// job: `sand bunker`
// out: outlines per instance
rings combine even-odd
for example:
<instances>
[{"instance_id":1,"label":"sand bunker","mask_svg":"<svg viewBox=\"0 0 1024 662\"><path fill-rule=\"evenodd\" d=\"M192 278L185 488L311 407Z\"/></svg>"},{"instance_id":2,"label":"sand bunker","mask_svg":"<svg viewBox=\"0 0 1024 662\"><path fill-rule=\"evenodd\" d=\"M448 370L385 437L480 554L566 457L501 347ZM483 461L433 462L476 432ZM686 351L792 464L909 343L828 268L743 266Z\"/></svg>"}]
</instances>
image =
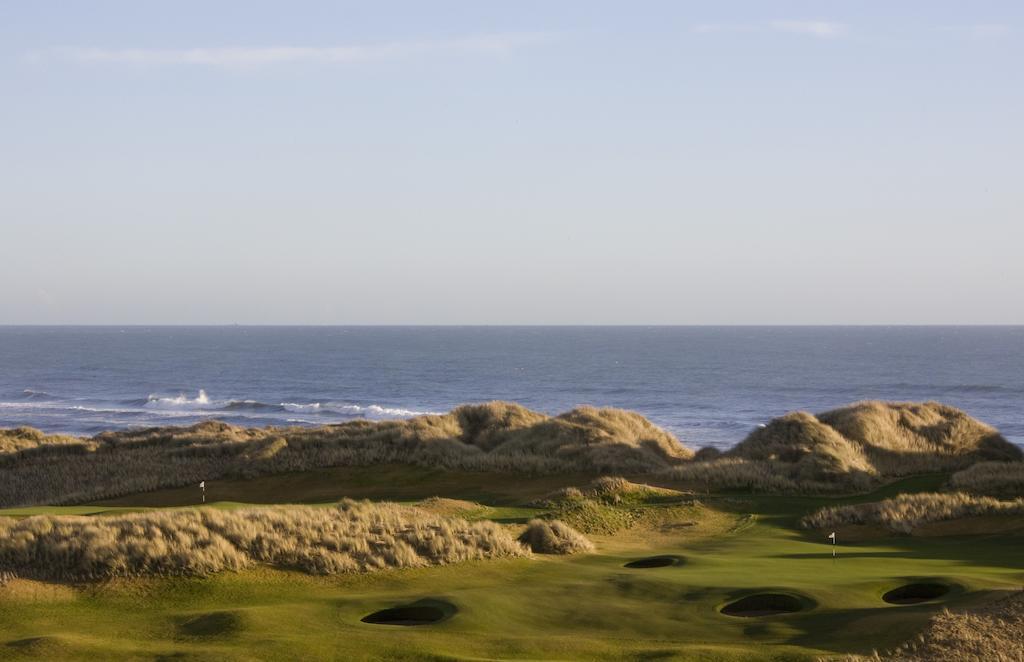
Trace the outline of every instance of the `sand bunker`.
<instances>
[{"instance_id":1,"label":"sand bunker","mask_svg":"<svg viewBox=\"0 0 1024 662\"><path fill-rule=\"evenodd\" d=\"M453 604L435 600L422 600L415 603L382 610L369 614L360 620L365 623L389 625L409 626L428 625L442 621L454 615L457 609Z\"/></svg>"},{"instance_id":2,"label":"sand bunker","mask_svg":"<svg viewBox=\"0 0 1024 662\"><path fill-rule=\"evenodd\" d=\"M685 561L684 557L673 555L663 555L638 559L625 563L624 567L632 569L644 569L683 565Z\"/></svg>"},{"instance_id":3,"label":"sand bunker","mask_svg":"<svg viewBox=\"0 0 1024 662\"><path fill-rule=\"evenodd\" d=\"M915 604L929 601L946 595L950 589L948 585L937 583L912 583L890 590L881 597L887 603L903 605L908 604Z\"/></svg>"},{"instance_id":4,"label":"sand bunker","mask_svg":"<svg viewBox=\"0 0 1024 662\"><path fill-rule=\"evenodd\" d=\"M775 593L762 593L747 596L728 604L721 609L722 614L738 617L756 617L797 612L806 608L799 598L791 595Z\"/></svg>"}]
</instances>

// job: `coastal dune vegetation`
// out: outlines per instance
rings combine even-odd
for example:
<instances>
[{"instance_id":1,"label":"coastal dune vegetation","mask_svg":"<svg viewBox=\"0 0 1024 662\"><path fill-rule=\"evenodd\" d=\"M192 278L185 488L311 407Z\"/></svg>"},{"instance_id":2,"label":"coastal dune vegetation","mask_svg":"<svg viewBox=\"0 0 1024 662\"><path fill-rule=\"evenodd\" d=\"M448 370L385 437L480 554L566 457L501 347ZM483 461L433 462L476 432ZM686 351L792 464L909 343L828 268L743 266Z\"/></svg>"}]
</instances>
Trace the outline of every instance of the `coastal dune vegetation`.
<instances>
[{"instance_id":1,"label":"coastal dune vegetation","mask_svg":"<svg viewBox=\"0 0 1024 662\"><path fill-rule=\"evenodd\" d=\"M797 411L772 420L724 454L708 447L697 453L641 415L617 409L583 407L552 417L509 402L461 406L444 415L425 415L406 420L374 422L363 420L319 427L243 428L212 420L188 427L165 427L103 433L87 439L47 434L28 428L0 431L0 507L41 504L74 504L223 478L242 479L335 466L364 466L395 463L456 470L530 474L646 475L690 489L735 489L764 492L815 493L863 491L889 478L928 472L963 470L978 462L1019 467L1022 452L991 427L954 408L940 404L864 402L816 415Z\"/></svg>"},{"instance_id":2,"label":"coastal dune vegetation","mask_svg":"<svg viewBox=\"0 0 1024 662\"><path fill-rule=\"evenodd\" d=\"M954 493L929 493L903 494L878 502L830 507L824 508L802 519L801 524L806 528L822 529L839 527L845 525L880 525L893 532L910 533L921 526L934 522L989 515L1024 515L1024 497L1009 501L1002 501L988 497L980 497L958 492Z\"/></svg>"},{"instance_id":3,"label":"coastal dune vegetation","mask_svg":"<svg viewBox=\"0 0 1024 662\"><path fill-rule=\"evenodd\" d=\"M1024 658L1019 634L1024 630L1024 591L1018 591L981 608L967 611L955 611L944 609L930 619L927 627L916 637L900 646L888 651L867 656L849 656L841 659L845 662L931 662L939 660L958 661L1016 662Z\"/></svg>"},{"instance_id":4,"label":"coastal dune vegetation","mask_svg":"<svg viewBox=\"0 0 1024 662\"><path fill-rule=\"evenodd\" d=\"M765 491L827 491L838 484L852 491L866 490L883 478L961 469L982 460L1021 461L1021 450L1001 436L996 429L971 417L961 410L938 403L891 403L871 401L829 411L816 416L805 412L794 412L775 419L753 432L725 456L725 462L712 462L704 467L685 467L674 472L681 478L691 473L716 485L729 484L739 487L746 481L753 485L763 485Z\"/></svg>"},{"instance_id":5,"label":"coastal dune vegetation","mask_svg":"<svg viewBox=\"0 0 1024 662\"><path fill-rule=\"evenodd\" d=\"M203 576L225 571L238 571L259 563L321 575L450 564L463 561L527 556L529 552L505 527L490 521L469 522L459 518L437 516L422 509L387 503L345 500L332 507L286 506L250 508L228 511L209 508L183 509L94 517L66 516L35 516L22 519L0 518L0 569L6 576L59 581L76 581L149 576ZM561 523L550 523L577 545L585 548L590 542ZM561 548L543 550L550 553L565 553Z\"/></svg>"},{"instance_id":6,"label":"coastal dune vegetation","mask_svg":"<svg viewBox=\"0 0 1024 662\"><path fill-rule=\"evenodd\" d=\"M1024 496L1024 463L1018 462L980 462L955 473L950 479L951 488L976 494L1000 497Z\"/></svg>"},{"instance_id":7,"label":"coastal dune vegetation","mask_svg":"<svg viewBox=\"0 0 1024 662\"><path fill-rule=\"evenodd\" d=\"M547 554L573 554L593 551L594 546L588 539L570 526L559 520L550 520L534 519L529 522L526 529L517 540L530 548L532 552Z\"/></svg>"}]
</instances>

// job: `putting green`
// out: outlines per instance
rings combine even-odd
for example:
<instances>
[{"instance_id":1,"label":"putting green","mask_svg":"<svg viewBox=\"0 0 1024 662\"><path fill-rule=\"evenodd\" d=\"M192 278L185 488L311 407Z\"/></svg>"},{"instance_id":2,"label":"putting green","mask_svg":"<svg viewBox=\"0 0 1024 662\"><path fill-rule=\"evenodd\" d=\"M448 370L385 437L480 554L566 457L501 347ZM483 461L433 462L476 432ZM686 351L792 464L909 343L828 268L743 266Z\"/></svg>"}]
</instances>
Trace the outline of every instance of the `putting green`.
<instances>
[{"instance_id":1,"label":"putting green","mask_svg":"<svg viewBox=\"0 0 1024 662\"><path fill-rule=\"evenodd\" d=\"M1019 588L1024 580L1024 563L1018 553L1023 537L995 535L879 538L838 545L838 559L822 534L796 529L799 516L834 499L733 496L708 496L676 523L655 519L657 525L593 537L598 551L588 555L472 562L443 567L322 578L266 568L199 579L122 580L71 588L17 580L0 589L0 658L21 654L41 659L180 656L225 659L466 659L661 659L716 660L811 659L829 653L861 653L892 647L914 636L938 609L968 607L991 599L995 592ZM756 592L800 596L804 608L794 613L739 618L719 613L724 606ZM438 622L411 627L387 627L362 621L368 614L415 604L446 604L453 608ZM887 604L881 597L895 588L916 583L944 584L958 588L921 604ZM671 555L685 558L684 564L638 570L622 567L640 558Z\"/></svg>"}]
</instances>

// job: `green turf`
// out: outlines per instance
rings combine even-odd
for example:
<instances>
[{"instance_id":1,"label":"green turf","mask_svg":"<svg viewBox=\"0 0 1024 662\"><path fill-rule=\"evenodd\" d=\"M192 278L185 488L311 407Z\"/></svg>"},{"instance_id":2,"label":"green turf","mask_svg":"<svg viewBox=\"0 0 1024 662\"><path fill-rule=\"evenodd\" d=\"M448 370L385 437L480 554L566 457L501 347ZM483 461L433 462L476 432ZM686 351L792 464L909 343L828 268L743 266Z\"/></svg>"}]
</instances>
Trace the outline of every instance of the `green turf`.
<instances>
[{"instance_id":1,"label":"green turf","mask_svg":"<svg viewBox=\"0 0 1024 662\"><path fill-rule=\"evenodd\" d=\"M966 607L992 598L992 591L1016 589L1024 582L1023 537L988 535L923 538L894 536L839 546L836 560L824 535L795 528L798 517L821 505L886 496L900 490L931 489L937 478L911 480L870 497L843 499L726 495L702 497L706 506L649 505L685 516L677 525L659 519L657 529L630 529L596 537L596 554L466 563L445 567L326 578L268 569L197 579L131 580L69 588L17 582L0 591L0 657L184 659L663 659L716 660L813 659L820 655L886 649L912 637L939 607ZM805 612L759 618L733 618L717 612L727 602L755 590L796 594L815 607ZM454 604L459 612L438 624L416 627L365 624L359 620L371 612L428 598ZM924 605L894 606L881 601L882 593L903 583L926 579L951 583L955 589L942 599ZM510 486L489 486L496 498L470 516L518 521L537 513L536 509L511 505ZM661 553L685 556L684 565L640 570L622 568L628 560ZM78 514L103 514L100 507L76 507ZM217 503L216 507L237 507L239 503ZM120 507L139 507L124 498Z\"/></svg>"}]
</instances>

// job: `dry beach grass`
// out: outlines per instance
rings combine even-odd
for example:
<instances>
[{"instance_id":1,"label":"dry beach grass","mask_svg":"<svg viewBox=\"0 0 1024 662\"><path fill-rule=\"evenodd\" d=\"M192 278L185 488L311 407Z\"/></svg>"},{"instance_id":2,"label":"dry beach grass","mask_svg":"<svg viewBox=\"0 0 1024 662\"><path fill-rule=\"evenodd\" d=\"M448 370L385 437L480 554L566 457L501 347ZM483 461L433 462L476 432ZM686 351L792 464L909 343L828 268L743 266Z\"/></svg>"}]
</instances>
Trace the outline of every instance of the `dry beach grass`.
<instances>
[{"instance_id":1,"label":"dry beach grass","mask_svg":"<svg viewBox=\"0 0 1024 662\"><path fill-rule=\"evenodd\" d=\"M362 466L395 463L460 470L529 474L627 474L656 476L691 489L738 489L761 492L814 493L863 491L886 479L918 473L964 469L984 460L1019 466L1022 452L992 428L956 409L936 403L921 404L865 402L817 415L798 411L772 420L724 455L708 448L696 454L668 433L635 412L581 407L553 418L508 402L461 406L448 414L423 416L401 421L358 421L315 428L242 428L214 421L183 428L172 427L104 433L88 439L46 435L26 428L0 431L0 506L80 503L221 478L247 478L337 466Z\"/></svg>"},{"instance_id":2,"label":"dry beach grass","mask_svg":"<svg viewBox=\"0 0 1024 662\"><path fill-rule=\"evenodd\" d=\"M1024 515L1024 498L1008 501L1001 501L988 497L979 497L961 493L922 493L918 494L904 494L879 502L824 508L804 518L800 523L806 528L823 529L849 525L877 524L897 533L910 533L920 526L934 522L986 515Z\"/></svg>"},{"instance_id":3,"label":"dry beach grass","mask_svg":"<svg viewBox=\"0 0 1024 662\"><path fill-rule=\"evenodd\" d=\"M65 581L93 580L114 577L207 575L228 570L239 570L260 563L318 574L331 574L446 564L469 560L521 556L528 553L505 528L490 521L473 522L431 514L421 509L390 504L346 500L332 507L284 506L225 511L209 508L160 511L103 517L35 516L20 520L0 517L0 574Z\"/></svg>"}]
</instances>

